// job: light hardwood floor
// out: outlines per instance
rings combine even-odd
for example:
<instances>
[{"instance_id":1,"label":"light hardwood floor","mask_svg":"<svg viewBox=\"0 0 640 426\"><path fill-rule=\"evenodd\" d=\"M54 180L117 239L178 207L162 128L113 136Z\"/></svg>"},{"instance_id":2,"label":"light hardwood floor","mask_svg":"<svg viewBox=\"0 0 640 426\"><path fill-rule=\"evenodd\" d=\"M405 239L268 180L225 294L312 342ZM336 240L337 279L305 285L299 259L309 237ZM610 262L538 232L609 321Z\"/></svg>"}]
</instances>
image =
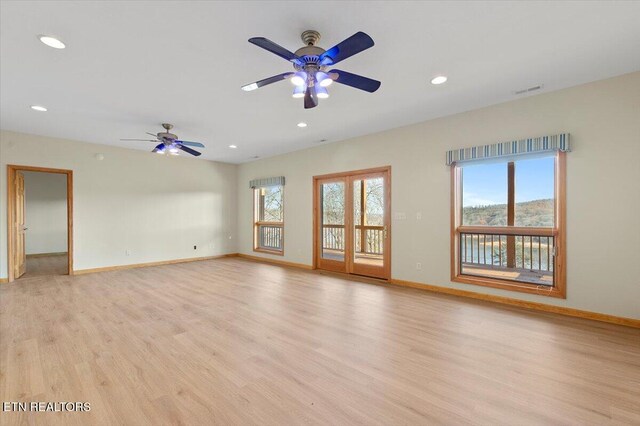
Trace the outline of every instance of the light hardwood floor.
<instances>
[{"instance_id":1,"label":"light hardwood floor","mask_svg":"<svg viewBox=\"0 0 640 426\"><path fill-rule=\"evenodd\" d=\"M92 407L89 413L0 413L1 425L112 424L145 425L180 424L202 425L385 424L581 425L640 424L640 330L392 286L375 285L312 272L252 262L236 258L82 275L33 277L0 286L0 401L89 401Z\"/></svg>"},{"instance_id":2,"label":"light hardwood floor","mask_svg":"<svg viewBox=\"0 0 640 426\"><path fill-rule=\"evenodd\" d=\"M26 273L19 279L33 278L33 277L49 275L64 275L68 273L67 254L56 254L58 255L44 256L37 256L33 257L27 256L26 263Z\"/></svg>"}]
</instances>

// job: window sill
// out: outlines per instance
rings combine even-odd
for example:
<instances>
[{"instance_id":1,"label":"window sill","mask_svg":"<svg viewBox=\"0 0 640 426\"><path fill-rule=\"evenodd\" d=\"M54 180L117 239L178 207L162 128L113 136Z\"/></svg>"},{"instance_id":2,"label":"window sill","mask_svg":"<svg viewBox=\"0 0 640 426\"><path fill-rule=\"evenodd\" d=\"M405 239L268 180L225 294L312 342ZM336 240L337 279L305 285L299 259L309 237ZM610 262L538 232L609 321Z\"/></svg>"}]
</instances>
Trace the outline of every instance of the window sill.
<instances>
[{"instance_id":1,"label":"window sill","mask_svg":"<svg viewBox=\"0 0 640 426\"><path fill-rule=\"evenodd\" d=\"M467 275L459 275L452 277L451 281L459 283L469 284L495 288L517 292L525 293L557 298L566 299L566 293L557 287L557 286L549 288L540 285L490 278Z\"/></svg>"},{"instance_id":2,"label":"window sill","mask_svg":"<svg viewBox=\"0 0 640 426\"><path fill-rule=\"evenodd\" d=\"M284 254L284 250L272 250L261 248L254 248L253 251L256 252L264 253L269 254L283 256Z\"/></svg>"}]
</instances>

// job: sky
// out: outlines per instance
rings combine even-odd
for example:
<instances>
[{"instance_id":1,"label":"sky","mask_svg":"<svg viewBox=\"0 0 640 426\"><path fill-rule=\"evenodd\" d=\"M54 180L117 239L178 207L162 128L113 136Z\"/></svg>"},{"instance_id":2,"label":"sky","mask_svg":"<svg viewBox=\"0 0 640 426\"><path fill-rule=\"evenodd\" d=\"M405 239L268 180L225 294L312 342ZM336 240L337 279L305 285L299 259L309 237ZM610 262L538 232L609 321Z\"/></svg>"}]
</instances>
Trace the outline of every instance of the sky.
<instances>
[{"instance_id":1,"label":"sky","mask_svg":"<svg viewBox=\"0 0 640 426\"><path fill-rule=\"evenodd\" d=\"M468 207L507 203L507 162L500 162L463 166L463 206ZM516 161L516 203L534 200L554 198L554 156Z\"/></svg>"}]
</instances>

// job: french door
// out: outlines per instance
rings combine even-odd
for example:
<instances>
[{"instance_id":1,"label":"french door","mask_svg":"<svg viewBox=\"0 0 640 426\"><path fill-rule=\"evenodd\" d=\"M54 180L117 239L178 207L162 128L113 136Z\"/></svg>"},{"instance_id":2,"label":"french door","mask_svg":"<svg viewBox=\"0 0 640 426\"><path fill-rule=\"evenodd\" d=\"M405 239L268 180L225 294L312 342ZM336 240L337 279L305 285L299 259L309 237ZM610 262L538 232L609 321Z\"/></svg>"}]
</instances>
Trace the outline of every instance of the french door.
<instances>
[{"instance_id":1,"label":"french door","mask_svg":"<svg viewBox=\"0 0 640 426\"><path fill-rule=\"evenodd\" d=\"M386 279L390 279L390 167L314 177L314 245L315 264L316 268Z\"/></svg>"}]
</instances>

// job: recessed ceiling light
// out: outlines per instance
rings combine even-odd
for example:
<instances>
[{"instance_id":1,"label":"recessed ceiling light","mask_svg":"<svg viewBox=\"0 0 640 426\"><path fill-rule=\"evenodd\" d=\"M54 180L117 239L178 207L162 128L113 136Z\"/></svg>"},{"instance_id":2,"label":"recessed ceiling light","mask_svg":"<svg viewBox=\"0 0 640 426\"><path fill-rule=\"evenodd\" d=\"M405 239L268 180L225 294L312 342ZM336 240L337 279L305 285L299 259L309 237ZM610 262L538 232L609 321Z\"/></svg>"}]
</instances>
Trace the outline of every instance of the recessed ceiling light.
<instances>
[{"instance_id":1,"label":"recessed ceiling light","mask_svg":"<svg viewBox=\"0 0 640 426\"><path fill-rule=\"evenodd\" d=\"M238 148L237 147L236 145L229 145L229 148L234 149Z\"/></svg>"},{"instance_id":2,"label":"recessed ceiling light","mask_svg":"<svg viewBox=\"0 0 640 426\"><path fill-rule=\"evenodd\" d=\"M437 76L433 78L432 77L431 84L437 85L445 83L447 80L447 78L448 77L440 75L442 76Z\"/></svg>"},{"instance_id":3,"label":"recessed ceiling light","mask_svg":"<svg viewBox=\"0 0 640 426\"><path fill-rule=\"evenodd\" d=\"M307 123L303 122L300 122L296 125L300 128L304 128L307 127Z\"/></svg>"},{"instance_id":4,"label":"recessed ceiling light","mask_svg":"<svg viewBox=\"0 0 640 426\"><path fill-rule=\"evenodd\" d=\"M47 110L47 108L43 106L37 105L34 105L30 106L31 109L37 111L42 112L46 112Z\"/></svg>"},{"instance_id":5,"label":"recessed ceiling light","mask_svg":"<svg viewBox=\"0 0 640 426\"><path fill-rule=\"evenodd\" d=\"M57 49L64 49L66 46L63 42L56 38L51 36L43 35L39 35L38 37L41 42L50 47Z\"/></svg>"}]
</instances>

